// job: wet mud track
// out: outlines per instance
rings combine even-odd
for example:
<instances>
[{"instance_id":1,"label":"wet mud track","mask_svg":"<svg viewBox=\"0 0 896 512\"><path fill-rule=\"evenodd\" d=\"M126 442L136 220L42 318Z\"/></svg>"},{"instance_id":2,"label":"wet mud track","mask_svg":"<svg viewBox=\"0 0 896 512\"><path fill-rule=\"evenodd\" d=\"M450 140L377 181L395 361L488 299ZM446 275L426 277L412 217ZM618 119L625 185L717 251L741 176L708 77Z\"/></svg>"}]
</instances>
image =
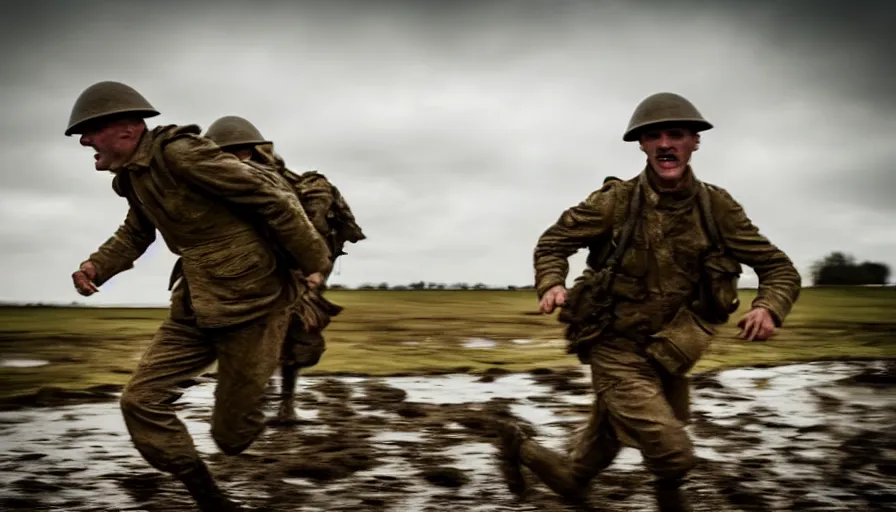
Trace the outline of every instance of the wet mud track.
<instances>
[{"instance_id":1,"label":"wet mud track","mask_svg":"<svg viewBox=\"0 0 896 512\"><path fill-rule=\"evenodd\" d=\"M232 458L219 453L210 438L208 420L214 388L213 378L192 383L179 403L180 413L223 488L247 502L274 511L438 511L571 510L529 475L532 490L522 501L508 493L495 463L496 439L488 418L513 415L549 447L563 449L569 434L586 417L592 397L586 367L579 370L518 374L458 375L377 379L355 378L302 378L297 399L299 420L289 425L273 424L246 453ZM687 486L696 510L895 510L896 504L896 366L893 362L824 362L768 368L748 368L695 376L692 381L693 419L689 427L702 460ZM27 408L0 413L0 510L143 511L194 511L185 491L169 477L150 468L132 447L115 401L53 407ZM638 452L628 449L593 484L592 501L596 510L654 511L649 476L642 468ZM269 413L276 411L277 382L272 381Z\"/></svg>"}]
</instances>

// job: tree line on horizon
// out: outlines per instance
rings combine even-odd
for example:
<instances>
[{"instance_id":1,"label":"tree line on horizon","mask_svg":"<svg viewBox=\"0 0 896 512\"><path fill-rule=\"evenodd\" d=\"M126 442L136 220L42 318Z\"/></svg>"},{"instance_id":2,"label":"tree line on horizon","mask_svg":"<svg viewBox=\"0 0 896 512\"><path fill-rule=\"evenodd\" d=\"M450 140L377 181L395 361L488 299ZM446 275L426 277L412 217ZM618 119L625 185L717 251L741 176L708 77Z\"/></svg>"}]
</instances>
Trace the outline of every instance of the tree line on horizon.
<instances>
[{"instance_id":1,"label":"tree line on horizon","mask_svg":"<svg viewBox=\"0 0 896 512\"><path fill-rule=\"evenodd\" d=\"M867 261L858 264L854 256L840 251L835 251L814 263L810 270L810 278L813 286L854 286L885 285L889 284L890 268L886 263ZM335 290L435 290L535 290L534 285L511 286L490 286L483 283L470 284L463 282L447 285L442 283L419 281L405 285L391 285L386 282L375 284L366 283L356 287L350 287L343 285L330 285L329 288Z\"/></svg>"},{"instance_id":2,"label":"tree line on horizon","mask_svg":"<svg viewBox=\"0 0 896 512\"><path fill-rule=\"evenodd\" d=\"M866 261L859 263L852 255L836 250L814 263L811 268L810 275L813 286L888 286L891 271L888 265L880 262ZM424 290L435 291L449 290L456 291L535 291L534 285L520 285L492 286L481 283L470 284L465 282L460 282L449 284L434 282L418 281L407 284L393 285L387 282L375 284L368 283L354 287L338 284L328 285L329 290L388 291L420 291ZM38 303L18 304L7 303L0 306L33 307L79 307L85 305L77 301L66 305Z\"/></svg>"},{"instance_id":3,"label":"tree line on horizon","mask_svg":"<svg viewBox=\"0 0 896 512\"><path fill-rule=\"evenodd\" d=\"M858 263L854 256L840 251L835 251L814 263L811 268L811 278L814 285L819 286L832 286L845 285L849 286L864 285L885 285L889 283L890 269L886 263L867 261Z\"/></svg>"}]
</instances>

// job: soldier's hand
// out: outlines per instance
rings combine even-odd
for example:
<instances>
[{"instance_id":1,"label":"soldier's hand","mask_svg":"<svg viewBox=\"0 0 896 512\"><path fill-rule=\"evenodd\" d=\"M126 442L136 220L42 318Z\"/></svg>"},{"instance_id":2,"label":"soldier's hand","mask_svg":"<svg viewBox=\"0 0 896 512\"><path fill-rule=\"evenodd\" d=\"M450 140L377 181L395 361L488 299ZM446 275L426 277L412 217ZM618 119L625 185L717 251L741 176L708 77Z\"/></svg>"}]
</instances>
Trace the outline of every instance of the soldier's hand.
<instances>
[{"instance_id":1,"label":"soldier's hand","mask_svg":"<svg viewBox=\"0 0 896 512\"><path fill-rule=\"evenodd\" d=\"M766 308L760 307L756 307L750 311L738 322L738 326L742 329L739 335L740 338L750 341L765 341L775 332L775 324L770 312Z\"/></svg>"},{"instance_id":2,"label":"soldier's hand","mask_svg":"<svg viewBox=\"0 0 896 512\"><path fill-rule=\"evenodd\" d=\"M325 278L323 274L319 272L308 275L306 279L309 286L312 290L320 288L324 282Z\"/></svg>"},{"instance_id":3,"label":"soldier's hand","mask_svg":"<svg viewBox=\"0 0 896 512\"><path fill-rule=\"evenodd\" d=\"M81 264L79 269L72 274L73 283L78 293L84 296L89 296L99 291L95 283L97 272L93 263L89 261L86 261Z\"/></svg>"},{"instance_id":4,"label":"soldier's hand","mask_svg":"<svg viewBox=\"0 0 896 512\"><path fill-rule=\"evenodd\" d=\"M549 289L542 297L539 303L539 308L542 313L549 314L553 312L555 308L561 306L565 303L567 296L567 291L564 285L556 285Z\"/></svg>"}]
</instances>

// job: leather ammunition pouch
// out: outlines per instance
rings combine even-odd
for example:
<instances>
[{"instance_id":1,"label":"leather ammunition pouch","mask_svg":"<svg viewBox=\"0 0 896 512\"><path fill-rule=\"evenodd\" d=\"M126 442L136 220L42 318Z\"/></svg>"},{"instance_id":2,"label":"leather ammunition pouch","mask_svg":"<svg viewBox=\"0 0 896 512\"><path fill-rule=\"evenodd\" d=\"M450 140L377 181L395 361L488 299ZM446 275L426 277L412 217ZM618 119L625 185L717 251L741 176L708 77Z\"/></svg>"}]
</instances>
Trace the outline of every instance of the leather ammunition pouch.
<instances>
[{"instance_id":1,"label":"leather ammunition pouch","mask_svg":"<svg viewBox=\"0 0 896 512\"><path fill-rule=\"evenodd\" d=\"M558 314L558 320L566 325L564 336L567 342L567 354L576 354L582 364L586 363L590 349L613 321L613 309L615 304L612 291L617 268L638 223L642 197L640 188L636 187L629 205L626 221L622 228L619 240L610 254L607 249L613 240L607 240L603 247L592 249L591 257L598 253L603 261L594 261L589 257L588 263L591 268L576 280Z\"/></svg>"},{"instance_id":2,"label":"leather ammunition pouch","mask_svg":"<svg viewBox=\"0 0 896 512\"><path fill-rule=\"evenodd\" d=\"M649 355L672 375L685 375L702 357L710 345L715 333L710 327L706 325L688 307L682 307L668 324L663 327L660 331L649 337L653 341L647 345L646 351Z\"/></svg>"}]
</instances>

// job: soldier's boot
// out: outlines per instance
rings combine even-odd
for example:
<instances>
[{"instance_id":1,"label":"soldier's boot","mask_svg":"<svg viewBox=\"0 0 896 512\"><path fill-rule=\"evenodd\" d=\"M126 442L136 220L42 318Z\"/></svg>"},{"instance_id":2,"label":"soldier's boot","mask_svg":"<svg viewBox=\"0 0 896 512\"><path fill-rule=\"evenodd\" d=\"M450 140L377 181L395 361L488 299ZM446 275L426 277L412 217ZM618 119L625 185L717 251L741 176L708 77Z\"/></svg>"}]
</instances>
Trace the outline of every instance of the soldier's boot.
<instances>
[{"instance_id":1,"label":"soldier's boot","mask_svg":"<svg viewBox=\"0 0 896 512\"><path fill-rule=\"evenodd\" d=\"M655 484L655 494L657 506L660 512L690 512L693 510L685 494L681 488L683 481L679 479L660 479Z\"/></svg>"},{"instance_id":2,"label":"soldier's boot","mask_svg":"<svg viewBox=\"0 0 896 512\"><path fill-rule=\"evenodd\" d=\"M499 431L501 435L500 468L510 490L516 494L522 494L527 486L521 468L525 466L538 476L544 484L564 499L568 504L580 507L587 507L588 481L584 481L568 459L542 446L527 436L519 426L512 422L498 420Z\"/></svg>"},{"instance_id":3,"label":"soldier's boot","mask_svg":"<svg viewBox=\"0 0 896 512\"><path fill-rule=\"evenodd\" d=\"M532 439L523 439L520 449L521 462L529 469L538 476L540 480L569 504L579 509L588 507L589 479L584 479L574 463L566 457L551 450L539 444Z\"/></svg>"},{"instance_id":4,"label":"soldier's boot","mask_svg":"<svg viewBox=\"0 0 896 512\"><path fill-rule=\"evenodd\" d=\"M499 468L506 482L511 493L518 495L524 494L526 490L526 482L522 472L521 445L526 438L524 432L514 422L503 420L495 420L500 438L499 451Z\"/></svg>"},{"instance_id":5,"label":"soldier's boot","mask_svg":"<svg viewBox=\"0 0 896 512\"><path fill-rule=\"evenodd\" d=\"M290 424L298 421L298 417L295 408L294 400L295 388L299 371L297 366L290 364L284 364L281 368L281 401L277 417L276 418L277 422L283 424Z\"/></svg>"},{"instance_id":6,"label":"soldier's boot","mask_svg":"<svg viewBox=\"0 0 896 512\"><path fill-rule=\"evenodd\" d=\"M175 475L185 486L202 512L246 512L250 510L238 502L228 498L218 486L205 463L200 462L188 470Z\"/></svg>"}]
</instances>

